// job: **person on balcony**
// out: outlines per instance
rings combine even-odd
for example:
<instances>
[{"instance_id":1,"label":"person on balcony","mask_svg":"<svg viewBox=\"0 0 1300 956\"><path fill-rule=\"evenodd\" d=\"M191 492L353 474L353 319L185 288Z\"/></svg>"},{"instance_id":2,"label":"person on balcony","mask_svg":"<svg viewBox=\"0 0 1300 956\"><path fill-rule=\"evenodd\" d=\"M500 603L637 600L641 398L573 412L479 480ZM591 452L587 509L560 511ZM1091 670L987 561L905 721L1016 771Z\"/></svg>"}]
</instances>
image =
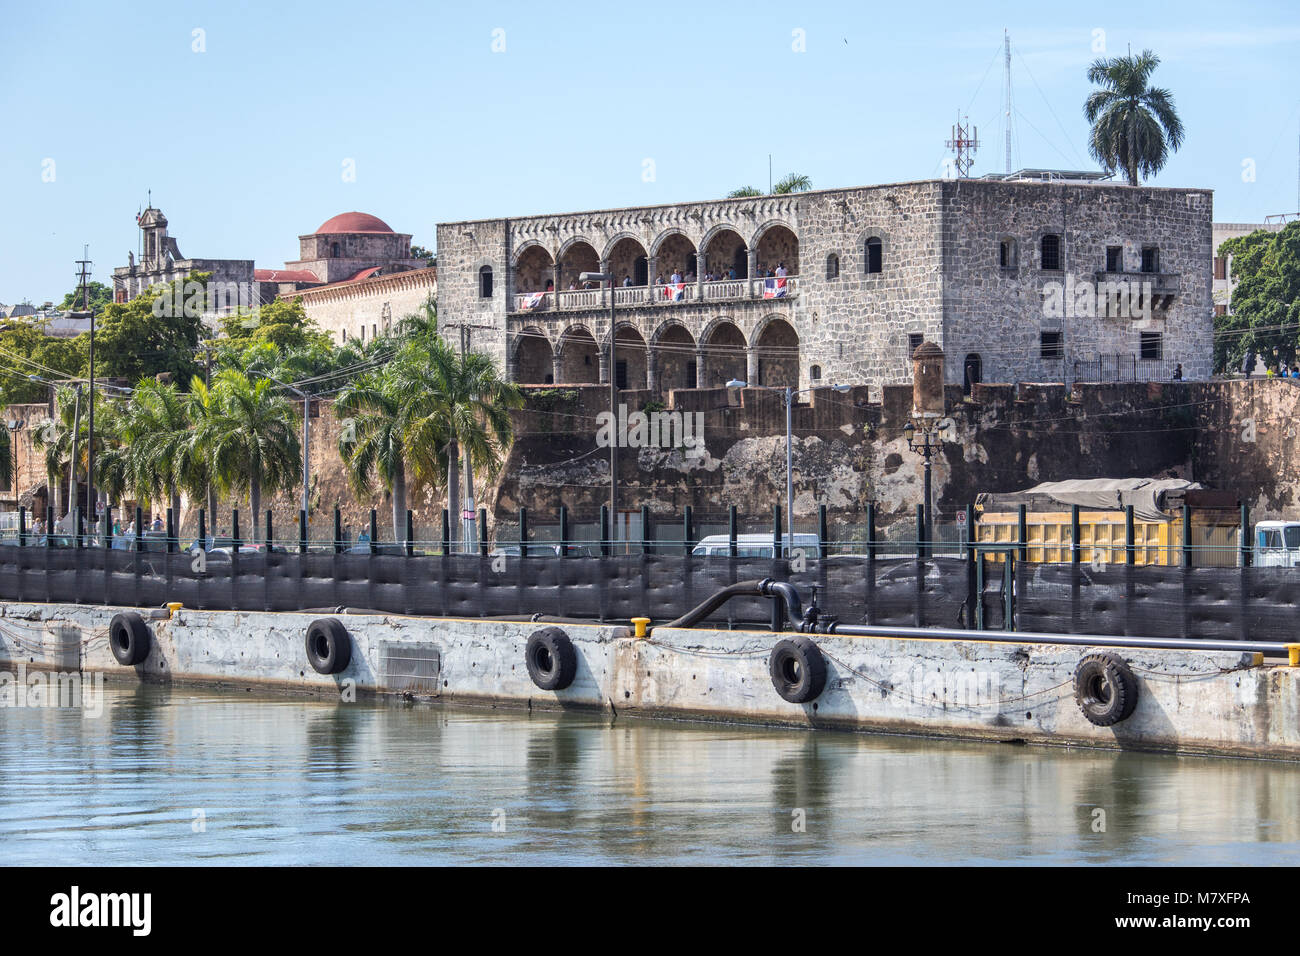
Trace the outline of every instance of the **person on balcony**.
<instances>
[{"instance_id":1,"label":"person on balcony","mask_svg":"<svg viewBox=\"0 0 1300 956\"><path fill-rule=\"evenodd\" d=\"M781 278L782 277L786 277L788 273L783 261L780 261L776 270L775 271L775 277Z\"/></svg>"},{"instance_id":2,"label":"person on balcony","mask_svg":"<svg viewBox=\"0 0 1300 956\"><path fill-rule=\"evenodd\" d=\"M671 283L675 285L682 282L682 275L677 271L675 269L671 276Z\"/></svg>"},{"instance_id":3,"label":"person on balcony","mask_svg":"<svg viewBox=\"0 0 1300 956\"><path fill-rule=\"evenodd\" d=\"M624 288L630 288L632 285L632 279L630 275L626 273L622 284Z\"/></svg>"}]
</instances>

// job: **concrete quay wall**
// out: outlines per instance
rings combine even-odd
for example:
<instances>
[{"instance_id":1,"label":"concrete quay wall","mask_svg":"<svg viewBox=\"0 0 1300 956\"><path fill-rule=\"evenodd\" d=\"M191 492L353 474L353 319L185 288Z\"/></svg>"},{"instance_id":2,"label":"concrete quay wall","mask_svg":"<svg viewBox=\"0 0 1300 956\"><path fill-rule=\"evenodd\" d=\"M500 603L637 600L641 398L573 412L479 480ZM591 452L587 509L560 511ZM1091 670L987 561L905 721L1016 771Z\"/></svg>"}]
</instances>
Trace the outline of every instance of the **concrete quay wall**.
<instances>
[{"instance_id":1,"label":"concrete quay wall","mask_svg":"<svg viewBox=\"0 0 1300 956\"><path fill-rule=\"evenodd\" d=\"M146 620L152 633L149 656L134 668L117 664L107 641L109 624L118 607L16 603L0 606L0 661L33 669L97 673L128 680L218 683L339 697L343 701L367 694L542 709L600 709L623 715L1000 740L1045 744L1300 759L1300 669L1264 663L1256 653L1122 649L1140 687L1133 716L1112 727L1095 727L1084 718L1074 698L1073 672L1087 648L942 640L814 636L827 664L826 688L814 702L793 705L777 695L768 674L768 655L783 635L760 631L655 628L648 639L635 639L628 628L608 625L560 625L577 649L577 677L564 691L540 691L529 678L524 651L529 635L544 624L363 614L339 614L352 639L352 661L339 675L320 675L309 666L304 648L307 628L320 614L178 610L170 619Z\"/></svg>"}]
</instances>

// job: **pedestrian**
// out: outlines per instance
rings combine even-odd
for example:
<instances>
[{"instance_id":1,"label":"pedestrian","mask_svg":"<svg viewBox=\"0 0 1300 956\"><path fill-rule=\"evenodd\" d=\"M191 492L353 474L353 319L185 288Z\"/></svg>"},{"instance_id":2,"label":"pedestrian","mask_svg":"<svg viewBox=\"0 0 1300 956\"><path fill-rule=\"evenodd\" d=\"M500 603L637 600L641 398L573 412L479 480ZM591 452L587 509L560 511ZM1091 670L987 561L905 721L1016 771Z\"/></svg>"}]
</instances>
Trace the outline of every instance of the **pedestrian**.
<instances>
[{"instance_id":1,"label":"pedestrian","mask_svg":"<svg viewBox=\"0 0 1300 956\"><path fill-rule=\"evenodd\" d=\"M1177 364L1172 377L1172 381L1183 381L1183 371L1181 363Z\"/></svg>"}]
</instances>

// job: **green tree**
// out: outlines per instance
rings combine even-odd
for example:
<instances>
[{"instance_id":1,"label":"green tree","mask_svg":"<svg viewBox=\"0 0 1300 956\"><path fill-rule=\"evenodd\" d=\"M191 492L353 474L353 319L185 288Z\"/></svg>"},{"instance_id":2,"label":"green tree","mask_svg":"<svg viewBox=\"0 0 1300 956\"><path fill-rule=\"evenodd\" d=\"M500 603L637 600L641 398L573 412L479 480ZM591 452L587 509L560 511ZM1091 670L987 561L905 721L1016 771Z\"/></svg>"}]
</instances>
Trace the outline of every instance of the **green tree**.
<instances>
[{"instance_id":1,"label":"green tree","mask_svg":"<svg viewBox=\"0 0 1300 956\"><path fill-rule=\"evenodd\" d=\"M411 412L417 410L404 403L405 393L400 386L400 380L405 371L400 365L364 374L345 385L335 401L335 412L343 426L338 445L351 487L360 495L370 495L376 477L391 496L394 541L404 542L407 500L406 460L408 454L406 440Z\"/></svg>"},{"instance_id":2,"label":"green tree","mask_svg":"<svg viewBox=\"0 0 1300 956\"><path fill-rule=\"evenodd\" d=\"M48 400L49 387L43 380L84 376L86 357L79 340L53 337L44 334L37 325L14 319L0 330L0 388L0 405L37 403Z\"/></svg>"},{"instance_id":3,"label":"green tree","mask_svg":"<svg viewBox=\"0 0 1300 956\"><path fill-rule=\"evenodd\" d=\"M59 515L67 515L71 509L71 497L76 483L86 474L88 423L83 411L81 391L79 387L64 386L57 389L55 397L55 415L46 422L35 423L31 433L34 447L42 454L51 504L57 489L60 499L56 509ZM64 484L71 474L73 480Z\"/></svg>"},{"instance_id":4,"label":"green tree","mask_svg":"<svg viewBox=\"0 0 1300 956\"><path fill-rule=\"evenodd\" d=\"M101 314L106 306L113 302L114 296L112 287L97 281L92 281L87 284L86 291L89 297L92 312L97 316ZM85 309L81 286L79 285L66 294L60 305L61 310L69 310L75 308L79 310Z\"/></svg>"},{"instance_id":5,"label":"green tree","mask_svg":"<svg viewBox=\"0 0 1300 956\"><path fill-rule=\"evenodd\" d=\"M214 531L217 518L217 491L220 484L215 461L215 440L220 431L219 418L221 411L217 395L200 376L194 376L186 400L186 413L192 427L188 435L189 447L184 457L181 478L182 486L193 499L206 498L208 527Z\"/></svg>"},{"instance_id":6,"label":"green tree","mask_svg":"<svg viewBox=\"0 0 1300 956\"><path fill-rule=\"evenodd\" d=\"M1300 346L1300 222L1292 222L1279 231L1258 230L1247 235L1230 239L1221 244L1217 255L1232 256L1232 272L1236 285L1232 293L1231 313L1215 318L1215 362L1217 371L1241 369L1245 356L1252 354L1261 355L1270 368L1295 364Z\"/></svg>"},{"instance_id":7,"label":"green tree","mask_svg":"<svg viewBox=\"0 0 1300 956\"><path fill-rule=\"evenodd\" d=\"M743 186L728 193L726 198L739 198L758 197L763 195L762 191L752 186Z\"/></svg>"},{"instance_id":8,"label":"green tree","mask_svg":"<svg viewBox=\"0 0 1300 956\"><path fill-rule=\"evenodd\" d=\"M1140 185L1139 175L1149 178L1166 164L1171 147L1176 152L1185 137L1183 125L1175 110L1172 96L1167 89L1149 87L1149 79L1161 60L1151 50L1144 50L1141 54L1096 60L1088 70L1088 81L1103 88L1089 94L1084 107L1085 116L1091 125L1090 153L1108 171L1125 170L1130 186Z\"/></svg>"},{"instance_id":9,"label":"green tree","mask_svg":"<svg viewBox=\"0 0 1300 956\"><path fill-rule=\"evenodd\" d=\"M435 254L431 251L419 245L413 244L410 248L410 257L416 259L424 259L432 265L436 260Z\"/></svg>"},{"instance_id":10,"label":"green tree","mask_svg":"<svg viewBox=\"0 0 1300 956\"><path fill-rule=\"evenodd\" d=\"M210 274L198 273L188 279L154 287L129 302L109 304L98 323L96 333L96 355L97 375L122 378L133 382L165 372L172 375L173 381L188 383L197 370L195 354L203 329L201 299L196 297L195 289L206 284ZM84 333L79 340L89 337Z\"/></svg>"},{"instance_id":11,"label":"green tree","mask_svg":"<svg viewBox=\"0 0 1300 956\"><path fill-rule=\"evenodd\" d=\"M773 193L779 195L808 191L812 188L811 180L807 175L790 173L775 184L773 188Z\"/></svg>"},{"instance_id":12,"label":"green tree","mask_svg":"<svg viewBox=\"0 0 1300 956\"><path fill-rule=\"evenodd\" d=\"M209 420L200 424L199 442L209 450L213 475L223 492L247 493L250 504L251 541L259 541L262 493L271 494L292 487L300 476L301 449L297 435L298 417L292 404L273 390L277 387L267 379L252 380L235 369L223 369L213 381L216 414Z\"/></svg>"},{"instance_id":13,"label":"green tree","mask_svg":"<svg viewBox=\"0 0 1300 956\"><path fill-rule=\"evenodd\" d=\"M191 452L191 423L185 397L174 383L160 383L153 378L140 381L125 404L116 423L116 436L124 452L126 481L137 498L151 503L167 500L177 520L180 514L180 492L191 467L188 458Z\"/></svg>"}]
</instances>

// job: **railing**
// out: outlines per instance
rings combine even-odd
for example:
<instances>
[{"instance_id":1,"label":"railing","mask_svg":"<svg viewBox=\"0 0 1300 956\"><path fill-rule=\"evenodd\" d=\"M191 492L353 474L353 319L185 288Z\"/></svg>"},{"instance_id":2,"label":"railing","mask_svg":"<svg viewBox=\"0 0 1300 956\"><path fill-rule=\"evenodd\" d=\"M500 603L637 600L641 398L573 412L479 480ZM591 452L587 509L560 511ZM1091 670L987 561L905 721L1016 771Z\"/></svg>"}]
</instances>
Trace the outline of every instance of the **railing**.
<instances>
[{"instance_id":1,"label":"railing","mask_svg":"<svg viewBox=\"0 0 1300 956\"><path fill-rule=\"evenodd\" d=\"M1073 382L1148 382L1173 381L1180 363L1165 359L1143 359L1133 354L1101 354L1095 359L1073 361Z\"/></svg>"},{"instance_id":2,"label":"railing","mask_svg":"<svg viewBox=\"0 0 1300 956\"><path fill-rule=\"evenodd\" d=\"M674 285L670 283L656 283L646 286L614 287L615 307L669 304L700 301L701 297L705 301L760 299L765 297L765 281L772 281L756 276L752 279L719 280L700 283L694 280ZM513 296L513 311L517 313L546 311L551 309L568 310L584 310L602 308L609 304L604 289L533 293L518 293ZM770 298L786 298L795 295L797 277L784 277L784 286Z\"/></svg>"},{"instance_id":3,"label":"railing","mask_svg":"<svg viewBox=\"0 0 1300 956\"><path fill-rule=\"evenodd\" d=\"M703 283L704 299L708 301L743 298L749 296L749 280L723 280Z\"/></svg>"},{"instance_id":4,"label":"railing","mask_svg":"<svg viewBox=\"0 0 1300 956\"><path fill-rule=\"evenodd\" d=\"M590 290L562 291L558 295L558 308L563 309L579 309L600 308L603 303L603 296L600 289Z\"/></svg>"}]
</instances>

